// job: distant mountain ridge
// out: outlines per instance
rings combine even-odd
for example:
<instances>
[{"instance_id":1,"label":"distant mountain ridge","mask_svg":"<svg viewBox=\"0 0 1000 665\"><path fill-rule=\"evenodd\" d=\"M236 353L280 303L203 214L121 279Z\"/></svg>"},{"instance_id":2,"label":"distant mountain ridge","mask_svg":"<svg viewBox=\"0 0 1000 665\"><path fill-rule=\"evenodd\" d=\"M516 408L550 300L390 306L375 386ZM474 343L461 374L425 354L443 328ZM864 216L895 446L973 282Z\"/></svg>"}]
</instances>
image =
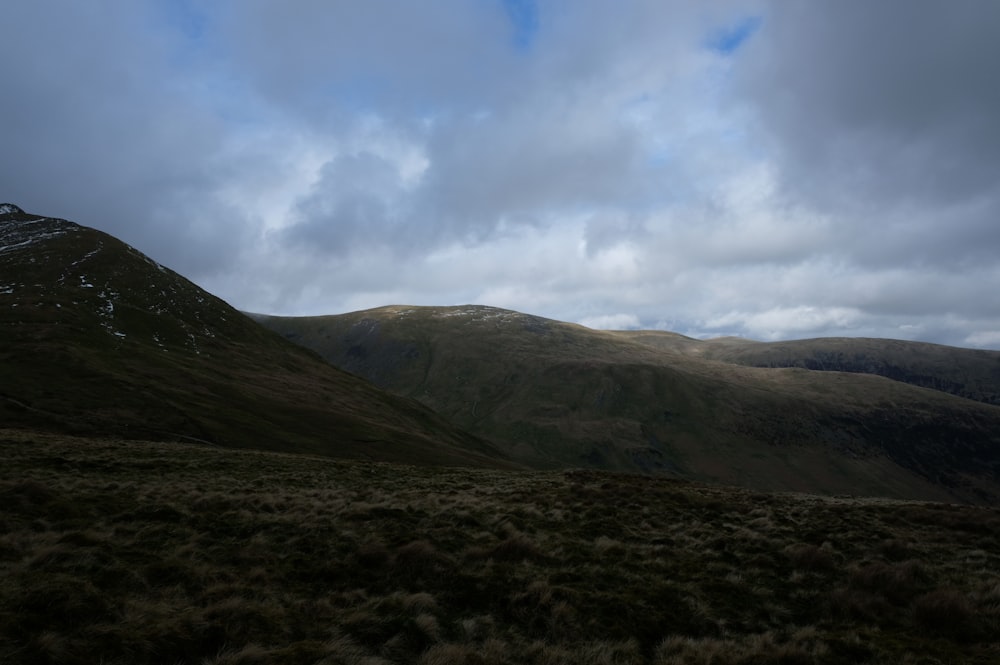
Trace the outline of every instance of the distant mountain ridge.
<instances>
[{"instance_id":1,"label":"distant mountain ridge","mask_svg":"<svg viewBox=\"0 0 1000 665\"><path fill-rule=\"evenodd\" d=\"M796 368L758 368L721 360L711 344L673 334L603 331L485 306L437 307L392 306L340 315L295 318L254 315L263 325L317 352L334 365L368 378L381 387L421 400L462 427L501 444L516 460L538 467L577 466L670 474L758 488L994 502L1000 495L1000 411L998 407L872 375Z\"/></svg>"},{"instance_id":2,"label":"distant mountain ridge","mask_svg":"<svg viewBox=\"0 0 1000 665\"><path fill-rule=\"evenodd\" d=\"M0 205L0 427L34 428L92 436L194 440L223 446L248 447L390 461L491 466L512 466L490 443L462 431L417 402L380 391L367 382L329 366L312 353L281 339L186 279L111 236L64 220L29 214L9 203Z\"/></svg>"},{"instance_id":3,"label":"distant mountain ridge","mask_svg":"<svg viewBox=\"0 0 1000 665\"><path fill-rule=\"evenodd\" d=\"M656 347L721 361L756 367L790 368L872 374L990 404L1000 404L1000 351L951 347L937 344L889 339L836 337L769 342L761 342L734 337L704 340L698 340L660 331L620 331L621 335Z\"/></svg>"},{"instance_id":4,"label":"distant mountain ridge","mask_svg":"<svg viewBox=\"0 0 1000 665\"><path fill-rule=\"evenodd\" d=\"M1000 503L1000 407L988 403L996 393L994 353L870 340L864 351L825 348L822 340L807 340L798 346L766 345L733 339L702 342L671 333L597 330L493 307L389 307L328 317L288 318L243 314L115 238L65 220L32 215L11 204L0 204L0 428L38 429L92 436L175 440L406 463L545 468L582 467L669 475L761 489ZM870 374L803 369L822 360L824 370L891 366L957 394L950 394ZM896 344L893 357L878 354Z\"/></svg>"}]
</instances>

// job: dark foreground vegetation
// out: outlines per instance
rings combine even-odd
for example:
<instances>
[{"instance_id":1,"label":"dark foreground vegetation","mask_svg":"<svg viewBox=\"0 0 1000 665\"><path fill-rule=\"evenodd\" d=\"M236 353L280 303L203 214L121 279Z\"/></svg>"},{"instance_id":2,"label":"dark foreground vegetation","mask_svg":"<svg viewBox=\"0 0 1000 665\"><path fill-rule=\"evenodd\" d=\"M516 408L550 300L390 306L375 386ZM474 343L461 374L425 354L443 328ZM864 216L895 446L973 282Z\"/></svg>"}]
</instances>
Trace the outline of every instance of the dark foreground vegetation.
<instances>
[{"instance_id":1,"label":"dark foreground vegetation","mask_svg":"<svg viewBox=\"0 0 1000 665\"><path fill-rule=\"evenodd\" d=\"M602 472L511 472L407 467L175 444L86 439L0 430L0 663L178 663L471 664L640 663L725 665L739 663L1000 663L1000 510L970 506L764 493Z\"/></svg>"}]
</instances>

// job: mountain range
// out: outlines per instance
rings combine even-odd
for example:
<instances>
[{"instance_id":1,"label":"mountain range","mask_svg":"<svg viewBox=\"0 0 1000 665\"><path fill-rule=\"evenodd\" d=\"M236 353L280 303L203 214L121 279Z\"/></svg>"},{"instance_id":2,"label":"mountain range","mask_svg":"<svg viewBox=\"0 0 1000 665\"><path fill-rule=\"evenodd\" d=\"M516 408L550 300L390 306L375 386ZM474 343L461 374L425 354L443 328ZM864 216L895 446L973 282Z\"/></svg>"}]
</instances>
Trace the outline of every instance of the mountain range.
<instances>
[{"instance_id":1,"label":"mountain range","mask_svg":"<svg viewBox=\"0 0 1000 665\"><path fill-rule=\"evenodd\" d=\"M603 331L491 307L388 307L342 315L296 318L244 314L112 236L64 220L29 214L11 204L0 205L0 427L127 439L176 441L411 464L540 469L588 468L678 477L762 489L990 503L1000 500L1000 353L887 340L811 340L766 344L734 339L698 340L660 331Z\"/></svg>"},{"instance_id":2,"label":"mountain range","mask_svg":"<svg viewBox=\"0 0 1000 665\"><path fill-rule=\"evenodd\" d=\"M84 436L111 436L131 439L195 441L218 446L255 448L387 461L482 466L511 466L492 444L458 429L418 402L381 391L362 379L329 366L316 355L273 334L217 298L110 235L64 220L28 214L12 204L0 205L0 421L3 427L40 429Z\"/></svg>"},{"instance_id":3,"label":"mountain range","mask_svg":"<svg viewBox=\"0 0 1000 665\"><path fill-rule=\"evenodd\" d=\"M604 331L484 306L436 307L394 306L347 314L317 317L253 316L265 326L318 353L335 366L357 374L390 391L418 399L463 428L497 443L514 459L533 468L583 467L673 475L761 489L993 502L996 498L1000 442L1000 407L987 403L1000 387L1000 353L886 340L817 340L772 345L732 339L702 341L658 331ZM837 356L912 377L915 383L947 385L955 395L834 363ZM827 359L828 372L801 367L816 357ZM765 362L785 367L751 367ZM973 393L980 401L958 395Z\"/></svg>"}]
</instances>

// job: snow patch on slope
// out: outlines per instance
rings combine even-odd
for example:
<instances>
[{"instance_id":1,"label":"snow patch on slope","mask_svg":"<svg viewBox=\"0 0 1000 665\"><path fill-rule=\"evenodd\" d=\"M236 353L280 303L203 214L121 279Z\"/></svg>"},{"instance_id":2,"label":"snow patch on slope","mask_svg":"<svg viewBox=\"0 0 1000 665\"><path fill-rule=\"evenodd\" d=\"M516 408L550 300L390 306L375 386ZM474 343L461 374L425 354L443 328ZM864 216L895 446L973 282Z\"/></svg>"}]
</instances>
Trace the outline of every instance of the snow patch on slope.
<instances>
[{"instance_id":1,"label":"snow patch on slope","mask_svg":"<svg viewBox=\"0 0 1000 665\"><path fill-rule=\"evenodd\" d=\"M525 315L513 311L489 306L476 305L472 306L455 307L433 314L437 318L460 318L467 319L466 323L479 322L492 322L498 325L502 323L510 323L523 320Z\"/></svg>"},{"instance_id":2,"label":"snow patch on slope","mask_svg":"<svg viewBox=\"0 0 1000 665\"><path fill-rule=\"evenodd\" d=\"M6 220L0 224L0 255L22 250L41 242L64 235L78 227L62 221L44 217L35 219L22 219Z\"/></svg>"},{"instance_id":3,"label":"snow patch on slope","mask_svg":"<svg viewBox=\"0 0 1000 665\"><path fill-rule=\"evenodd\" d=\"M510 311L488 306L476 305L472 306L449 308L434 315L439 318L466 317L476 320L486 320L500 318L511 318L517 313Z\"/></svg>"}]
</instances>

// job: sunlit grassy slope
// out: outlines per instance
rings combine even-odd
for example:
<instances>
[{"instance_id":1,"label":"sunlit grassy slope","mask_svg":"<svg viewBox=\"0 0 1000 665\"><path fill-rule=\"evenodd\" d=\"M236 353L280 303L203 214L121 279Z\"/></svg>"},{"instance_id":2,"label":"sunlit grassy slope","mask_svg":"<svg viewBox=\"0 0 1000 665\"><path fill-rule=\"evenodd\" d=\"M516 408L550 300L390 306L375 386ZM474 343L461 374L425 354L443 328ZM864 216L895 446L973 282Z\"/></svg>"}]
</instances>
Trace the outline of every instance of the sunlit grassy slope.
<instances>
[{"instance_id":1,"label":"sunlit grassy slope","mask_svg":"<svg viewBox=\"0 0 1000 665\"><path fill-rule=\"evenodd\" d=\"M512 472L400 466L173 443L130 442L0 430L0 662L7 664L252 664L597 665L893 664L997 663L1000 644L1000 512L991 508L899 501L762 493L645 476L592 471Z\"/></svg>"},{"instance_id":2,"label":"sunlit grassy slope","mask_svg":"<svg viewBox=\"0 0 1000 665\"><path fill-rule=\"evenodd\" d=\"M304 318L254 317L287 338L315 350L334 365L365 377L382 387L420 400L462 427L502 444L518 460L543 469L573 466L670 474L758 488L992 502L997 499L1000 462L1000 408L869 374L755 368L713 360L684 347L698 342L664 334L676 344L656 344L638 335L595 330L496 308L468 307L389 307L342 315Z\"/></svg>"},{"instance_id":3,"label":"sunlit grassy slope","mask_svg":"<svg viewBox=\"0 0 1000 665\"><path fill-rule=\"evenodd\" d=\"M111 236L65 221L26 214L8 206L0 217L0 423L82 434L108 434L137 438L196 440L226 446L306 451L338 456L430 463L477 465L505 464L491 445L459 430L417 402L384 393L367 382L329 366L317 356L272 334L213 296Z\"/></svg>"},{"instance_id":4,"label":"sunlit grassy slope","mask_svg":"<svg viewBox=\"0 0 1000 665\"><path fill-rule=\"evenodd\" d=\"M887 339L861 338L820 338L766 343L731 337L707 340L697 340L670 333L655 331L618 331L622 337L664 349L678 351L695 356L758 367L796 367L814 370L873 374L991 404L1000 404L1000 350L966 349L926 343Z\"/></svg>"}]
</instances>

